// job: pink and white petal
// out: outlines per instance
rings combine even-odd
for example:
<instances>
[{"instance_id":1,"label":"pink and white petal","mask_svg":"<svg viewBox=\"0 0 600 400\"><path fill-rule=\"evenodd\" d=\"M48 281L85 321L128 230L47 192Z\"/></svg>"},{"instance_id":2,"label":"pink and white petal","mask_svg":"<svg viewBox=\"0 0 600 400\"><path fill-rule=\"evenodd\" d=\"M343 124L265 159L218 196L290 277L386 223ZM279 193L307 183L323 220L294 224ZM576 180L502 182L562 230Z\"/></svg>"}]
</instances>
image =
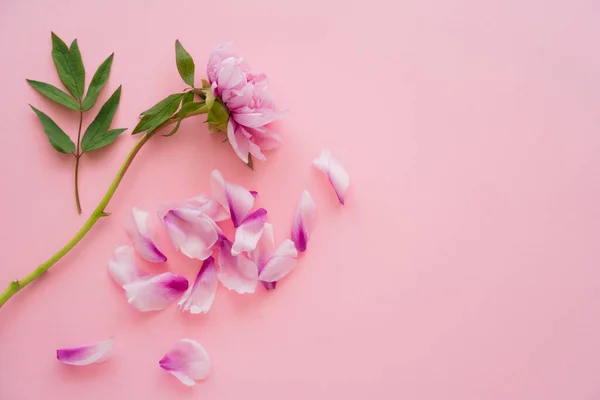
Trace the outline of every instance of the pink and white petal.
<instances>
[{"instance_id":1,"label":"pink and white petal","mask_svg":"<svg viewBox=\"0 0 600 400\"><path fill-rule=\"evenodd\" d=\"M324 149L318 157L313 162L314 166L325 174L333 187L340 203L343 205L345 193L349 185L350 181L349 175L343 166L332 156L330 150Z\"/></svg>"},{"instance_id":2,"label":"pink and white petal","mask_svg":"<svg viewBox=\"0 0 600 400\"><path fill-rule=\"evenodd\" d=\"M288 239L285 239L264 266L260 272L259 279L265 282L275 282L281 279L293 269L297 263L297 251L294 242Z\"/></svg>"},{"instance_id":3,"label":"pink and white petal","mask_svg":"<svg viewBox=\"0 0 600 400\"><path fill-rule=\"evenodd\" d=\"M69 348L57 349L57 359L61 362L65 364L79 366L88 365L94 363L99 363L107 360L112 356L114 345L114 341L113 337L108 339L91 345Z\"/></svg>"},{"instance_id":4,"label":"pink and white petal","mask_svg":"<svg viewBox=\"0 0 600 400\"><path fill-rule=\"evenodd\" d=\"M316 220L316 205L310 194L307 190L304 190L301 196L296 212L292 227L291 238L295 245L298 252L302 252L306 251L309 238L314 228Z\"/></svg>"},{"instance_id":5,"label":"pink and white petal","mask_svg":"<svg viewBox=\"0 0 600 400\"><path fill-rule=\"evenodd\" d=\"M218 229L214 221L198 210L181 208L168 211L162 219L174 247L190 258L195 258L200 260L204 260L212 254L212 249L218 239Z\"/></svg>"},{"instance_id":6,"label":"pink and white petal","mask_svg":"<svg viewBox=\"0 0 600 400\"><path fill-rule=\"evenodd\" d=\"M274 290L276 288L277 282L267 282L261 281L266 290Z\"/></svg>"},{"instance_id":7,"label":"pink and white petal","mask_svg":"<svg viewBox=\"0 0 600 400\"><path fill-rule=\"evenodd\" d=\"M259 270L263 267L274 252L274 236L273 225L269 223L265 223L263 231L255 249L249 253L250 259L258 266Z\"/></svg>"},{"instance_id":8,"label":"pink and white petal","mask_svg":"<svg viewBox=\"0 0 600 400\"><path fill-rule=\"evenodd\" d=\"M195 386L195 381L204 379L209 375L211 366L210 358L204 347L197 342L191 339L180 339L173 347L159 362L160 367L169 372L187 386Z\"/></svg>"},{"instance_id":9,"label":"pink and white petal","mask_svg":"<svg viewBox=\"0 0 600 400\"><path fill-rule=\"evenodd\" d=\"M243 255L239 255L235 256L231 254L232 244L229 240L223 239L220 246L218 258L219 268L218 277L222 284L230 290L235 290L238 294L254 293L258 282L258 269L255 263Z\"/></svg>"},{"instance_id":10,"label":"pink and white petal","mask_svg":"<svg viewBox=\"0 0 600 400\"><path fill-rule=\"evenodd\" d=\"M229 211L234 227L237 227L246 217L254 205L254 197L251 192L241 186L226 182L221 174L218 170L214 170L211 175L211 187L213 196L223 207Z\"/></svg>"},{"instance_id":11,"label":"pink and white petal","mask_svg":"<svg viewBox=\"0 0 600 400\"><path fill-rule=\"evenodd\" d=\"M232 255L238 255L245 251L248 252L255 249L262 234L266 220L267 211L263 208L260 208L247 216L237 228L235 234L235 239L232 248Z\"/></svg>"},{"instance_id":12,"label":"pink and white petal","mask_svg":"<svg viewBox=\"0 0 600 400\"><path fill-rule=\"evenodd\" d=\"M250 128L248 129L252 136L253 142L257 145L263 150L269 150L274 149L280 146L282 142L281 136L274 132L270 129L266 127L261 127L259 128Z\"/></svg>"},{"instance_id":13,"label":"pink and white petal","mask_svg":"<svg viewBox=\"0 0 600 400\"><path fill-rule=\"evenodd\" d=\"M126 296L128 301L133 307L142 312L162 310L168 307L184 294L188 288L189 284L185 277L168 272L160 274L146 277L124 286Z\"/></svg>"},{"instance_id":14,"label":"pink and white petal","mask_svg":"<svg viewBox=\"0 0 600 400\"><path fill-rule=\"evenodd\" d=\"M197 209L216 222L222 221L226 220L230 218L228 211L218 202L214 199L208 196L204 195L200 195L186 201L192 208Z\"/></svg>"},{"instance_id":15,"label":"pink and white petal","mask_svg":"<svg viewBox=\"0 0 600 400\"><path fill-rule=\"evenodd\" d=\"M121 286L131 283L141 278L146 275L139 267L135 259L134 250L132 246L119 246L114 252L108 263L108 270L112 279Z\"/></svg>"},{"instance_id":16,"label":"pink and white petal","mask_svg":"<svg viewBox=\"0 0 600 400\"><path fill-rule=\"evenodd\" d=\"M240 125L234 123L234 122L231 118L228 123L227 133L228 141L236 154L244 163L248 164L248 156L249 152L250 142L249 138L244 135L241 130L242 129Z\"/></svg>"},{"instance_id":17,"label":"pink and white petal","mask_svg":"<svg viewBox=\"0 0 600 400\"><path fill-rule=\"evenodd\" d=\"M203 263L192 286L189 287L178 303L178 305L181 311L188 311L192 314L206 313L210 310L215 298L218 284L217 273L215 262L213 257L208 257Z\"/></svg>"},{"instance_id":18,"label":"pink and white petal","mask_svg":"<svg viewBox=\"0 0 600 400\"><path fill-rule=\"evenodd\" d=\"M167 258L156 245L152 237L149 227L149 213L141 209L134 207L127 222L126 230L132 241L137 252L146 260L152 262L165 262Z\"/></svg>"}]
</instances>

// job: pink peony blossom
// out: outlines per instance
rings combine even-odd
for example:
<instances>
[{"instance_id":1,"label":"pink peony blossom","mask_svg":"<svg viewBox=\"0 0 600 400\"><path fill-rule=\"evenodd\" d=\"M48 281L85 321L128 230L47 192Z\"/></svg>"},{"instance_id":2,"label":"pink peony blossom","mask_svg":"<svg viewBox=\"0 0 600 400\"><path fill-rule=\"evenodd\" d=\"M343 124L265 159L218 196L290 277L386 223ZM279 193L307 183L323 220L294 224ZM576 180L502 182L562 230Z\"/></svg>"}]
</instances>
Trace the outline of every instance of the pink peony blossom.
<instances>
[{"instance_id":1,"label":"pink peony blossom","mask_svg":"<svg viewBox=\"0 0 600 400\"><path fill-rule=\"evenodd\" d=\"M263 151L278 147L281 142L281 137L269 128L268 124L282 117L282 113L275 106L272 95L268 88L266 75L253 73L243 58L238 55L233 51L231 43L226 43L217 47L212 53L209 59L207 73L211 86L212 94L222 100L230 114L227 129L228 140L239 158L247 164L249 160L249 154L260 160L266 160Z\"/></svg>"}]
</instances>

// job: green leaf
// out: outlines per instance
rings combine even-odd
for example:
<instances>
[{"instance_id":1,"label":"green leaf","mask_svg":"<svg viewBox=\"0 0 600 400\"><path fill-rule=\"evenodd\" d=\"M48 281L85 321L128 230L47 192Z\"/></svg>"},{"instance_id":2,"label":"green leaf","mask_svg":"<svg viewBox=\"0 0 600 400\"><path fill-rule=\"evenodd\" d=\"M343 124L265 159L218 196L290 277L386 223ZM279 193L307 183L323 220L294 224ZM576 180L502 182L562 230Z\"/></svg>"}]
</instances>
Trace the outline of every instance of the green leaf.
<instances>
[{"instance_id":1,"label":"green leaf","mask_svg":"<svg viewBox=\"0 0 600 400\"><path fill-rule=\"evenodd\" d=\"M111 95L111 96L102 107L96 117L88 127L86 130L81 143L81 147L84 152L89 151L94 149L96 144L102 141L102 137L106 135L115 113L119 104L121 92L121 86Z\"/></svg>"},{"instance_id":2,"label":"green leaf","mask_svg":"<svg viewBox=\"0 0 600 400\"><path fill-rule=\"evenodd\" d=\"M192 87L194 86L194 81L195 65L193 60L191 56L184 48L181 44L179 40L177 40L175 45L176 49L176 62L178 71L183 81Z\"/></svg>"},{"instance_id":3,"label":"green leaf","mask_svg":"<svg viewBox=\"0 0 600 400\"><path fill-rule=\"evenodd\" d=\"M183 95L182 106L188 103L190 103L194 101L194 92L192 91L185 93L184 97Z\"/></svg>"},{"instance_id":4,"label":"green leaf","mask_svg":"<svg viewBox=\"0 0 600 400\"><path fill-rule=\"evenodd\" d=\"M162 136L171 136L175 134L178 130L183 119L185 119L188 115L193 114L195 115L200 113L205 112L206 106L204 102L187 102L189 103L182 104L182 106L178 113L173 117L177 119L177 122L173 130L169 133Z\"/></svg>"},{"instance_id":5,"label":"green leaf","mask_svg":"<svg viewBox=\"0 0 600 400\"><path fill-rule=\"evenodd\" d=\"M87 142L85 148L82 142L82 147L83 151L88 152L102 148L110 144L122 133L128 129L126 128L121 128L117 129L113 129L106 132L104 134L95 136L94 139Z\"/></svg>"},{"instance_id":6,"label":"green leaf","mask_svg":"<svg viewBox=\"0 0 600 400\"><path fill-rule=\"evenodd\" d=\"M132 134L148 131L148 134L152 133L155 129L170 118L178 109L184 94L174 94L161 101L150 109L142 113L143 117L135 128Z\"/></svg>"},{"instance_id":7,"label":"green leaf","mask_svg":"<svg viewBox=\"0 0 600 400\"><path fill-rule=\"evenodd\" d=\"M228 121L229 117L229 114L227 109L220 100L215 100L213 104L208 113L206 122L216 124L220 124Z\"/></svg>"},{"instance_id":8,"label":"green leaf","mask_svg":"<svg viewBox=\"0 0 600 400\"><path fill-rule=\"evenodd\" d=\"M72 95L80 102L83 94L85 78L85 72L76 40L71 44L71 51L64 42L56 35L52 32L52 57L59 76L62 82Z\"/></svg>"},{"instance_id":9,"label":"green leaf","mask_svg":"<svg viewBox=\"0 0 600 400\"><path fill-rule=\"evenodd\" d=\"M101 91L108 79L110 72L114 56L114 52L99 66L93 77L84 100L82 106L84 112L90 109L94 106Z\"/></svg>"},{"instance_id":10,"label":"green leaf","mask_svg":"<svg viewBox=\"0 0 600 400\"><path fill-rule=\"evenodd\" d=\"M166 107L171 106L175 101L179 105L184 95L183 93L173 94L162 100L154 106L140 114L144 116L147 115L155 115L159 113Z\"/></svg>"},{"instance_id":11,"label":"green leaf","mask_svg":"<svg viewBox=\"0 0 600 400\"><path fill-rule=\"evenodd\" d=\"M27 81L32 87L51 100L73 110L79 111L79 106L75 100L70 96L58 88L50 84L42 82L27 79Z\"/></svg>"},{"instance_id":12,"label":"green leaf","mask_svg":"<svg viewBox=\"0 0 600 400\"><path fill-rule=\"evenodd\" d=\"M32 109L37 115L41 122L44 128L44 130L52 146L58 151L64 153L73 153L75 150L75 144L69 137L52 119L42 112L34 107L30 105Z\"/></svg>"}]
</instances>

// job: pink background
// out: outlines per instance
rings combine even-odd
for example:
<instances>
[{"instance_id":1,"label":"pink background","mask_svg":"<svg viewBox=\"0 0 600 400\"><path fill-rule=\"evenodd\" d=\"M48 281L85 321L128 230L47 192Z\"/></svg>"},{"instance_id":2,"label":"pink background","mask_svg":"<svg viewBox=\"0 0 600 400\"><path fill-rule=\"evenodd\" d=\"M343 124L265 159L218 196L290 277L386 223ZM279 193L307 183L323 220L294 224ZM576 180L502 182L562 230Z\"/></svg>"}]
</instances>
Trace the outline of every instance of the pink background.
<instances>
[{"instance_id":1,"label":"pink background","mask_svg":"<svg viewBox=\"0 0 600 400\"><path fill-rule=\"evenodd\" d=\"M84 216L76 215L72 192L73 158L57 154L49 145L28 102L46 111L71 135L76 129L77 115L50 104L26 84L25 77L59 83L50 58L50 29L68 41L78 37L89 76L113 50L116 54L112 74L101 102L122 82L123 98L113 126L134 128L138 113L168 94L185 88L175 69L173 43L178 37L193 55L201 75L210 50L221 41L233 40L252 66L269 74L278 103L291 111L278 127L285 136L285 145L252 172L238 161L229 147L208 134L200 119L186 121L176 137L152 139L135 161L108 209L114 215L100 223L76 250L0 310L0 400L79 399L307 399L600 399L600 276L598 246L600 230L600 54L598 50L600 2L592 0L557 1L313 0L127 1L3 0L0 5L1 92L0 204L3 211L0 239L0 281L3 285L27 273L70 239L97 203L135 139L125 133L112 148L83 157L81 175ZM128 243L122 223L132 205L153 210L161 203L208 192L208 175L217 167L230 179L260 191L260 205L268 208L279 241L287 235L296 203L303 188L311 190L319 207L319 224L298 269L273 292L242 297L221 288L209 316L180 316L174 306L161 313L141 314L132 309L106 274L106 262L115 247ZM209 380L188 389L158 367L158 359L182 336L199 340L211 354L214 367ZM117 353L108 363L77 369L56 362L55 349L100 340L115 335ZM346 165L352 180L345 208L340 207L323 177L309 166L312 159L326 146ZM193 278L199 264L171 251L167 268Z\"/></svg>"}]
</instances>

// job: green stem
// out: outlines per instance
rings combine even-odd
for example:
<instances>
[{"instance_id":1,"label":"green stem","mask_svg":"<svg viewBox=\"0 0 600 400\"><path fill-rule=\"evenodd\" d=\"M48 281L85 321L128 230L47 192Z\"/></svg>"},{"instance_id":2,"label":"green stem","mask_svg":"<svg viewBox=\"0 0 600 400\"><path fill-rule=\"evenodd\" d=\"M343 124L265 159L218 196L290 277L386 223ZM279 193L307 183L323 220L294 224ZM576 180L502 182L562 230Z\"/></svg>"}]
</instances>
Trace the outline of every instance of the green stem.
<instances>
[{"instance_id":1,"label":"green stem","mask_svg":"<svg viewBox=\"0 0 600 400\"><path fill-rule=\"evenodd\" d=\"M145 134L132 149L126 158L101 201L83 226L69 242L55 254L29 274L22 279L12 281L2 294L0 294L0 308L13 296L44 273L57 262L80 242L82 238L86 235L101 217L106 216L105 209L113 196L123 177L137 154L142 147L153 135L156 131L149 135Z\"/></svg>"},{"instance_id":2,"label":"green stem","mask_svg":"<svg viewBox=\"0 0 600 400\"><path fill-rule=\"evenodd\" d=\"M78 176L79 168L79 164L81 155L80 150L80 141L82 126L83 115L83 111L80 104L80 113L79 126L77 140L77 146L75 155L76 159L75 170L75 191L76 205L78 213L79 214L83 213L82 212L79 194Z\"/></svg>"}]
</instances>

